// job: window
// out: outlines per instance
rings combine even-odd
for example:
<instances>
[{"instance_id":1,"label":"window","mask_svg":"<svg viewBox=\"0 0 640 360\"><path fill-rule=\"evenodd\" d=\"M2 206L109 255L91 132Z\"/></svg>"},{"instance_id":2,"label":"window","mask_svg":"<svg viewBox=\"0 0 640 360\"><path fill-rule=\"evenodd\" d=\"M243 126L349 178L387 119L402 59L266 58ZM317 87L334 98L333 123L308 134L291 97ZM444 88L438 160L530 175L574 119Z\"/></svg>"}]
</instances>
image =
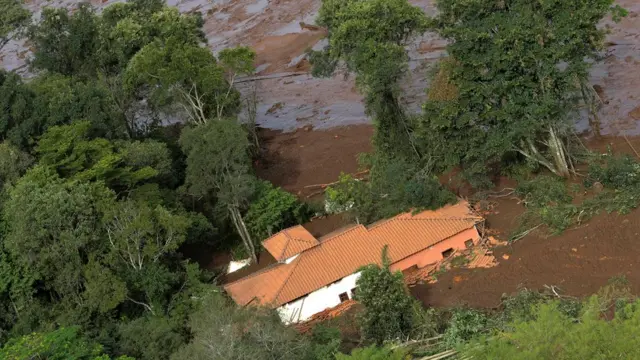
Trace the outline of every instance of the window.
<instances>
[{"instance_id":1,"label":"window","mask_svg":"<svg viewBox=\"0 0 640 360\"><path fill-rule=\"evenodd\" d=\"M447 258L453 254L453 249L451 248L448 249L442 252L442 254L443 258Z\"/></svg>"},{"instance_id":2,"label":"window","mask_svg":"<svg viewBox=\"0 0 640 360\"><path fill-rule=\"evenodd\" d=\"M350 290L351 294L351 298L354 299L356 294L356 289L358 288L354 288Z\"/></svg>"},{"instance_id":3,"label":"window","mask_svg":"<svg viewBox=\"0 0 640 360\"><path fill-rule=\"evenodd\" d=\"M341 303L346 301L349 300L348 294L345 292L340 294L339 293L339 298Z\"/></svg>"},{"instance_id":4,"label":"window","mask_svg":"<svg viewBox=\"0 0 640 360\"><path fill-rule=\"evenodd\" d=\"M469 248L473 247L474 243L472 239L468 239L470 240L465 241L465 244L466 248Z\"/></svg>"}]
</instances>

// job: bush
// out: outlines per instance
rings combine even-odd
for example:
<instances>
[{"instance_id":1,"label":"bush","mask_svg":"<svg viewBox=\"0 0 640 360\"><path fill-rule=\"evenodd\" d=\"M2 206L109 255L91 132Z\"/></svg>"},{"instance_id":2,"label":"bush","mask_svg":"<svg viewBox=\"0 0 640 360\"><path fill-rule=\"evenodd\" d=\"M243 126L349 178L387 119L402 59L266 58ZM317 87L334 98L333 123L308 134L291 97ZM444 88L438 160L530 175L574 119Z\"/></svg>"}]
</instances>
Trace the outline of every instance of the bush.
<instances>
[{"instance_id":1,"label":"bush","mask_svg":"<svg viewBox=\"0 0 640 360\"><path fill-rule=\"evenodd\" d=\"M460 309L455 309L450 320L450 325L444 333L443 341L447 348L454 348L484 333L488 330L488 319L487 315L480 311L472 309L462 308Z\"/></svg>"},{"instance_id":2,"label":"bush","mask_svg":"<svg viewBox=\"0 0 640 360\"><path fill-rule=\"evenodd\" d=\"M544 207L549 205L565 203L570 203L572 199L562 178L550 176L542 175L530 180L519 183L516 189L516 194L523 199L527 207Z\"/></svg>"},{"instance_id":3,"label":"bush","mask_svg":"<svg viewBox=\"0 0 640 360\"><path fill-rule=\"evenodd\" d=\"M585 186L590 186L596 182L601 182L604 186L616 189L639 186L640 182L640 164L634 159L629 156L613 156L610 154L601 157L595 161L592 161L589 166L588 174L585 180Z\"/></svg>"},{"instance_id":4,"label":"bush","mask_svg":"<svg viewBox=\"0 0 640 360\"><path fill-rule=\"evenodd\" d=\"M310 209L306 204L300 203L295 196L279 188L274 187L269 181L260 181L256 192L255 199L250 205L245 217L246 225L254 240L259 241L264 239L285 228L303 223L309 220L312 214Z\"/></svg>"},{"instance_id":5,"label":"bush","mask_svg":"<svg viewBox=\"0 0 640 360\"><path fill-rule=\"evenodd\" d=\"M328 327L321 325L316 325L313 329L311 338L312 344L312 360L334 360L336 356L339 352L339 348L341 344L341 334L339 329L332 327Z\"/></svg>"},{"instance_id":6,"label":"bush","mask_svg":"<svg viewBox=\"0 0 640 360\"><path fill-rule=\"evenodd\" d=\"M456 200L455 195L441 186L437 178L422 169L417 168L415 164L401 157L388 157L377 154L362 156L361 161L364 166L370 169L370 175L367 181L354 179L352 176L343 174L336 185L327 188L325 195L327 205L326 210L332 213L348 211L361 223L370 223L377 220L390 217L409 210L434 209Z\"/></svg>"}]
</instances>

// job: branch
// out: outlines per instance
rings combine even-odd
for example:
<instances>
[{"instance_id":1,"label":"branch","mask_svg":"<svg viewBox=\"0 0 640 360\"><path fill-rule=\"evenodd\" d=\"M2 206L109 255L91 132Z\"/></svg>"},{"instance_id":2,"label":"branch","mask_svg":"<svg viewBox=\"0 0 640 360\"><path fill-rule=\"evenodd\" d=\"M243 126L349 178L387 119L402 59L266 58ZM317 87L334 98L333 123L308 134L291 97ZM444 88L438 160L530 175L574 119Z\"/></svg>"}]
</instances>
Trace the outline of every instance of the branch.
<instances>
[{"instance_id":1,"label":"branch","mask_svg":"<svg viewBox=\"0 0 640 360\"><path fill-rule=\"evenodd\" d=\"M151 314L155 316L155 312L153 310L151 306L145 303L137 301L127 296L126 299L134 303L142 306L146 308Z\"/></svg>"}]
</instances>

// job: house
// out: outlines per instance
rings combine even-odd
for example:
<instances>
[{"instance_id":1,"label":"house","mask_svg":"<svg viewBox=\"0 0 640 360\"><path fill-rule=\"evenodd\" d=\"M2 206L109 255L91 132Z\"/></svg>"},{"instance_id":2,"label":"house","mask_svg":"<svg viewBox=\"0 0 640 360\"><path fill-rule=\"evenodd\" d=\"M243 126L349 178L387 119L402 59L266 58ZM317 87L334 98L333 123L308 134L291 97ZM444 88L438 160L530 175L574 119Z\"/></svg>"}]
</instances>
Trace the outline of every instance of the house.
<instances>
[{"instance_id":1,"label":"house","mask_svg":"<svg viewBox=\"0 0 640 360\"><path fill-rule=\"evenodd\" d=\"M457 249L463 249L473 246L481 239L476 226L484 220L473 214L465 201L433 211L425 211L414 214L406 213L367 226L357 225L332 233L317 239L301 225L286 229L263 241L263 246L278 262L266 268L225 285L225 290L239 306L259 305L277 308L284 323L294 323L305 320L317 313L352 298L357 290L356 282L360 275L358 271L362 266L373 263L381 264L381 251L387 246L392 271L401 271L414 267L420 268L449 256Z\"/></svg>"}]
</instances>

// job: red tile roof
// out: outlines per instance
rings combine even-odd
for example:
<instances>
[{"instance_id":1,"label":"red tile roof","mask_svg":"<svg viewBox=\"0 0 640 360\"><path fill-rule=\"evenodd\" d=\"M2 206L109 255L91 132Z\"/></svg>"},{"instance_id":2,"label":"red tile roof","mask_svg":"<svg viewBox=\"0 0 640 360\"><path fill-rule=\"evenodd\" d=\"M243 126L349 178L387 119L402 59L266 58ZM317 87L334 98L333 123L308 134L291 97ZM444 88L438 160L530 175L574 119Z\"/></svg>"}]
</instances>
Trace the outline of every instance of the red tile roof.
<instances>
[{"instance_id":1,"label":"red tile roof","mask_svg":"<svg viewBox=\"0 0 640 360\"><path fill-rule=\"evenodd\" d=\"M305 244L311 244L311 239L296 240L286 245L282 239L291 238L291 229L286 229L284 237L278 235L280 240L274 242L270 237L268 246L277 252L291 256L296 252L292 249L302 249L300 255L287 264L282 263L223 286L239 306L251 303L278 307L356 272L359 268L368 264L381 262L381 250L388 245L388 255L392 264L474 226L481 218L473 214L465 201L433 211L425 211L415 214L405 213L390 219L379 222L368 227L357 225L339 233L332 234L313 246L305 247Z\"/></svg>"},{"instance_id":2,"label":"red tile roof","mask_svg":"<svg viewBox=\"0 0 640 360\"><path fill-rule=\"evenodd\" d=\"M311 248L319 245L318 240L303 227L300 225L283 230L262 242L265 249L278 261L282 261Z\"/></svg>"}]
</instances>

